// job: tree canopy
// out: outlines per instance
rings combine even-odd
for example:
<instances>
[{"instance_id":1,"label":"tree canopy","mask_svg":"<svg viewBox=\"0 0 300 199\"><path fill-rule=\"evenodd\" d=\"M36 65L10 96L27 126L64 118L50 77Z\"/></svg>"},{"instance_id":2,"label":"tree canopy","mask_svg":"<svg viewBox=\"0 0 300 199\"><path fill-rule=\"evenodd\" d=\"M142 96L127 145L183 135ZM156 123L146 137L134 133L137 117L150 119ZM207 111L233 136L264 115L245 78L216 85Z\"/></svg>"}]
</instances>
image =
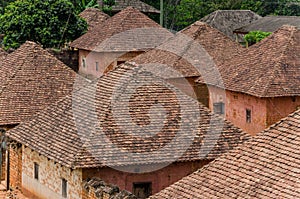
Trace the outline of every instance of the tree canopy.
<instances>
[{"instance_id":1,"label":"tree canopy","mask_svg":"<svg viewBox=\"0 0 300 199\"><path fill-rule=\"evenodd\" d=\"M62 46L67 42L71 41L77 38L85 32L87 27L86 22L77 15L76 15L74 6L70 1L66 0L17 0L10 3L5 7L4 13L0 17L0 31L4 36L2 43L6 49L9 48L16 48L18 47L27 40L35 41L41 44L45 47L58 47Z\"/></svg>"},{"instance_id":2,"label":"tree canopy","mask_svg":"<svg viewBox=\"0 0 300 199\"><path fill-rule=\"evenodd\" d=\"M271 15L281 15L292 16L290 15L300 16L300 0L268 0L270 1L262 0L164 0L164 27L171 29L179 30L185 27L207 15L217 10L229 10L244 9L251 10L262 16ZM158 9L160 8L159 0L142 0Z\"/></svg>"},{"instance_id":3,"label":"tree canopy","mask_svg":"<svg viewBox=\"0 0 300 199\"><path fill-rule=\"evenodd\" d=\"M269 32L257 31L250 31L249 33L244 36L245 42L246 40L246 45L249 46L259 42L273 33Z\"/></svg>"}]
</instances>

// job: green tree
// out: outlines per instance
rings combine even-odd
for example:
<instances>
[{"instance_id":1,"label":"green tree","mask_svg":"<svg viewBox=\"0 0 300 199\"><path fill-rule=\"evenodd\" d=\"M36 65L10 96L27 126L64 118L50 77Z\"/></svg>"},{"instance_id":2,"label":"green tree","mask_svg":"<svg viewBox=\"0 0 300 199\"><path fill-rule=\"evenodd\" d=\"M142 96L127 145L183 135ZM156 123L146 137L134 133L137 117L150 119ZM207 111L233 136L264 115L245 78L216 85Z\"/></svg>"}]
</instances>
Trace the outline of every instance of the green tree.
<instances>
[{"instance_id":1,"label":"green tree","mask_svg":"<svg viewBox=\"0 0 300 199\"><path fill-rule=\"evenodd\" d=\"M88 8L99 8L99 4L98 4L97 0L72 0L73 5L75 6L75 10L77 14L81 13L83 11Z\"/></svg>"},{"instance_id":2,"label":"green tree","mask_svg":"<svg viewBox=\"0 0 300 199\"><path fill-rule=\"evenodd\" d=\"M0 13L3 14L4 10L4 9L9 3L15 1L13 0L0 0Z\"/></svg>"},{"instance_id":3,"label":"green tree","mask_svg":"<svg viewBox=\"0 0 300 199\"><path fill-rule=\"evenodd\" d=\"M40 43L45 47L54 47L58 48L62 46L67 42L71 41L77 38L85 32L87 28L87 25L85 21L75 14L74 6L70 1L66 0L17 0L9 4L5 9L4 14L0 16L0 32L5 35L3 39L2 43L6 49L11 48L16 48L18 47L27 40L34 41Z\"/></svg>"},{"instance_id":4,"label":"green tree","mask_svg":"<svg viewBox=\"0 0 300 199\"><path fill-rule=\"evenodd\" d=\"M276 15L293 16L291 15L299 16L300 14L300 0L276 0L272 1L256 0L248 0L243 2L241 5L241 9L249 9L253 11L262 16L271 15Z\"/></svg>"},{"instance_id":5,"label":"green tree","mask_svg":"<svg viewBox=\"0 0 300 199\"><path fill-rule=\"evenodd\" d=\"M244 36L245 42L246 40L246 45L249 46L259 42L273 33L270 32L256 31L252 31L250 32Z\"/></svg>"},{"instance_id":6,"label":"green tree","mask_svg":"<svg viewBox=\"0 0 300 199\"><path fill-rule=\"evenodd\" d=\"M200 0L164 0L164 27L175 30L179 30L185 27L207 15L217 10L227 10L244 9L251 10L262 16L271 15L300 15L300 0L275 0L271 1L261 0ZM152 5L158 8L159 4L158 1L153 1ZM143 0L146 2L151 4L152 0Z\"/></svg>"}]
</instances>

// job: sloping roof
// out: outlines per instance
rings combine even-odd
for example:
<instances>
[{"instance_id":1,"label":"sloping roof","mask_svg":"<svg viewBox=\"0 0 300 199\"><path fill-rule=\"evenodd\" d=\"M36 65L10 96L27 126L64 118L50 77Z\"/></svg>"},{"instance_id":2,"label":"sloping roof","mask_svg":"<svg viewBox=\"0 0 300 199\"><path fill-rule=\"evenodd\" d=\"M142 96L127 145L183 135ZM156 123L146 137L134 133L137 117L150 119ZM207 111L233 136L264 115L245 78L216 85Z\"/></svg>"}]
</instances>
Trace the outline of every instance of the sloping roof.
<instances>
[{"instance_id":1,"label":"sloping roof","mask_svg":"<svg viewBox=\"0 0 300 199\"><path fill-rule=\"evenodd\" d=\"M112 6L112 10L113 12L117 12L122 10L128 7L129 6L133 7L137 9L142 12L147 13L160 13L160 11L153 7L147 4L142 1L138 0L115 0L115 5Z\"/></svg>"},{"instance_id":2,"label":"sloping roof","mask_svg":"<svg viewBox=\"0 0 300 199\"><path fill-rule=\"evenodd\" d=\"M298 16L265 16L267 17L263 17L252 23L244 26L242 26L234 30L234 32L239 33L246 34L250 32L251 31L258 31L258 30L266 32L274 32L284 25L288 25L295 26L299 28L300 28L300 17Z\"/></svg>"},{"instance_id":3,"label":"sloping roof","mask_svg":"<svg viewBox=\"0 0 300 199\"><path fill-rule=\"evenodd\" d=\"M43 155L65 166L75 168L83 168L109 166L143 165L169 163L176 161L190 161L215 158L231 149L250 137L250 136L217 115L212 115L207 108L157 77L139 67L126 62L115 70L103 76L89 86L81 89L57 103L38 113L31 121L21 124L7 132L8 136Z\"/></svg>"},{"instance_id":4,"label":"sloping roof","mask_svg":"<svg viewBox=\"0 0 300 199\"><path fill-rule=\"evenodd\" d=\"M150 198L152 198L238 198L300 198L300 151L299 147L300 141L300 110L299 110L254 137L232 151L222 156L201 169L170 186Z\"/></svg>"},{"instance_id":5,"label":"sloping roof","mask_svg":"<svg viewBox=\"0 0 300 199\"><path fill-rule=\"evenodd\" d=\"M262 17L253 12L249 10L218 10L206 16L199 21L201 21L206 23L222 32L229 37L235 41L236 37L233 32L234 30L238 28L249 24L252 23L261 18Z\"/></svg>"},{"instance_id":6,"label":"sloping roof","mask_svg":"<svg viewBox=\"0 0 300 199\"><path fill-rule=\"evenodd\" d=\"M32 42L27 42L13 52L7 55L5 59L0 64L0 125L17 124L25 120L29 119L32 115L46 107L60 98L65 96L73 91L73 85L77 76L75 72L47 52L38 45ZM81 82L83 78L78 77L77 80Z\"/></svg>"},{"instance_id":7,"label":"sloping roof","mask_svg":"<svg viewBox=\"0 0 300 199\"><path fill-rule=\"evenodd\" d=\"M70 46L80 49L99 52L119 52L138 51L142 50L151 49L155 47L173 35L172 33L162 27L154 21L136 9L132 7L127 7L127 8L118 13L112 17L106 20L100 27L96 27L89 31L85 34L72 42Z\"/></svg>"},{"instance_id":8,"label":"sloping roof","mask_svg":"<svg viewBox=\"0 0 300 199\"><path fill-rule=\"evenodd\" d=\"M226 89L249 94L254 96L261 97L299 96L300 94L300 46L300 32L296 27L284 26L282 28L260 42L252 46L231 61L223 65L223 66L220 70Z\"/></svg>"},{"instance_id":9,"label":"sloping roof","mask_svg":"<svg viewBox=\"0 0 300 199\"><path fill-rule=\"evenodd\" d=\"M111 16L108 15L96 8L87 8L82 12L78 15L83 18L87 21L88 27L90 29L94 27L99 26L101 24Z\"/></svg>"},{"instance_id":10,"label":"sloping roof","mask_svg":"<svg viewBox=\"0 0 300 199\"><path fill-rule=\"evenodd\" d=\"M207 69L211 68L210 64L215 64L216 68L241 53L244 49L242 46L228 38L227 36L203 22L197 21L188 27L177 33L174 38L168 40L156 48L140 55L133 59L132 61L138 64L160 63L173 68L181 75L185 77L202 76L199 74L206 75L206 73L203 69L207 66ZM159 73L163 74L167 74L160 66ZM197 66L197 58L201 63L201 70ZM211 62L211 63L205 63L205 60ZM208 78L216 78L212 76ZM168 76L172 75L168 73Z\"/></svg>"}]
</instances>

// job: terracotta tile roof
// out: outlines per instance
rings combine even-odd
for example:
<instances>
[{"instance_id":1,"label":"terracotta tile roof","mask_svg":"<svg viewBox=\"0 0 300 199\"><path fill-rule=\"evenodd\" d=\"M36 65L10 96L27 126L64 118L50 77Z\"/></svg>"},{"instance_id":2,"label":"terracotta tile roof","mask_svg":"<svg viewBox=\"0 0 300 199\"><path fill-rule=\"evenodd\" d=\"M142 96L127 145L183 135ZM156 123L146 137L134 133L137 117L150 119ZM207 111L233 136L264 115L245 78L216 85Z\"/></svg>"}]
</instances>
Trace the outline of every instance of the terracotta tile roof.
<instances>
[{"instance_id":1,"label":"terracotta tile roof","mask_svg":"<svg viewBox=\"0 0 300 199\"><path fill-rule=\"evenodd\" d=\"M29 118L37 112L43 109L60 98L65 96L73 91L73 84L77 75L72 70L46 51L36 44L32 42L27 42L13 52L7 55L5 59L0 64L0 125L17 124ZM81 81L82 77L77 79Z\"/></svg>"},{"instance_id":2,"label":"terracotta tile roof","mask_svg":"<svg viewBox=\"0 0 300 199\"><path fill-rule=\"evenodd\" d=\"M250 32L251 31L256 31L258 30L266 32L274 32L284 25L288 25L295 26L299 28L300 28L300 17L298 16L268 16L261 18L258 20L253 22L253 23L243 26L240 27L234 30L234 32L239 33L246 34Z\"/></svg>"},{"instance_id":3,"label":"terracotta tile roof","mask_svg":"<svg viewBox=\"0 0 300 199\"><path fill-rule=\"evenodd\" d=\"M137 197L131 193L125 190L119 190L121 189L117 186L112 184L108 184L106 183L102 180L98 178L90 178L92 179L88 179L83 182L84 189L89 192L90 191L94 191L95 196L100 199L106 198L105 196L107 196L107 198L117 199L137 199Z\"/></svg>"},{"instance_id":4,"label":"terracotta tile roof","mask_svg":"<svg viewBox=\"0 0 300 199\"><path fill-rule=\"evenodd\" d=\"M241 45L231 40L224 34L205 23L198 21L176 34L174 38L168 40L156 48L140 55L133 59L132 61L138 64L150 64L157 63L166 65L176 70L181 75L185 77L201 76L199 70L204 75L209 74L210 78L214 79L215 75L210 75L210 72L204 71L203 70L205 64L209 70L211 68L210 64L214 64L217 71L217 66L221 65L241 53L244 49ZM197 65L196 60L201 61L201 71ZM160 73L164 75L165 71L160 66ZM202 63L203 60L211 62L212 63ZM177 75L168 73L168 75L176 76Z\"/></svg>"},{"instance_id":5,"label":"terracotta tile roof","mask_svg":"<svg viewBox=\"0 0 300 199\"><path fill-rule=\"evenodd\" d=\"M66 166L76 168L83 168L107 166L145 165L156 163L166 163L174 161L174 157L178 161L189 161L205 159L213 159L226 152L245 140L250 136L217 115L212 115L207 108L170 85L166 86L164 81L139 67L127 62L115 70L103 76L89 86L76 92L39 113L29 122L23 123L7 132L8 136L55 161ZM168 115L163 120L165 113ZM178 152L178 156L173 152ZM202 143L206 144L201 147ZM203 153L207 153L206 157Z\"/></svg>"},{"instance_id":6,"label":"terracotta tile roof","mask_svg":"<svg viewBox=\"0 0 300 199\"><path fill-rule=\"evenodd\" d=\"M299 96L300 94L300 46L300 32L296 27L284 26L282 28L260 42L250 47L241 54L219 68L226 89L238 92L246 93L254 96L261 97Z\"/></svg>"},{"instance_id":7,"label":"terracotta tile roof","mask_svg":"<svg viewBox=\"0 0 300 199\"><path fill-rule=\"evenodd\" d=\"M250 10L218 10L206 16L199 21L201 21L206 23L222 32L229 37L234 40L236 40L236 37L233 32L236 29L254 22L262 17L258 15Z\"/></svg>"},{"instance_id":8,"label":"terracotta tile roof","mask_svg":"<svg viewBox=\"0 0 300 199\"><path fill-rule=\"evenodd\" d=\"M163 28L158 24L148 17L136 9L132 7L128 7L105 21L100 27L96 27L89 31L85 34L72 42L70 46L80 49L99 52L120 52L137 51L151 49L157 46L170 37L174 35L164 28Z\"/></svg>"},{"instance_id":9,"label":"terracotta tile roof","mask_svg":"<svg viewBox=\"0 0 300 199\"><path fill-rule=\"evenodd\" d=\"M160 11L153 7L139 0L115 0L115 5L112 6L112 10L113 12L117 12L122 10L128 7L129 6L131 6L137 9L142 12L147 13L160 13Z\"/></svg>"},{"instance_id":10,"label":"terracotta tile roof","mask_svg":"<svg viewBox=\"0 0 300 199\"><path fill-rule=\"evenodd\" d=\"M300 152L299 148L300 140L300 110L299 110L259 134L235 149L210 163L206 166L163 190L150 198L300 198Z\"/></svg>"},{"instance_id":11,"label":"terracotta tile roof","mask_svg":"<svg viewBox=\"0 0 300 199\"><path fill-rule=\"evenodd\" d=\"M111 16L108 15L96 8L87 8L82 12L78 15L83 18L87 21L88 27L90 29L94 27L99 26L101 24Z\"/></svg>"}]
</instances>

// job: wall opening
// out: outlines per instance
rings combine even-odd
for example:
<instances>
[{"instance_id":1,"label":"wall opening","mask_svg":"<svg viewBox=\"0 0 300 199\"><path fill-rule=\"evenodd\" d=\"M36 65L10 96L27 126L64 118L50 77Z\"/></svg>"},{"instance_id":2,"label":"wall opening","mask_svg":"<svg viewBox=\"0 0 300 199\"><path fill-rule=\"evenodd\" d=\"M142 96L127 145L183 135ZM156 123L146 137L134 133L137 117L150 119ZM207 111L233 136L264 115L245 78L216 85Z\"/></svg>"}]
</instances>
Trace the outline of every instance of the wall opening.
<instances>
[{"instance_id":1,"label":"wall opening","mask_svg":"<svg viewBox=\"0 0 300 199\"><path fill-rule=\"evenodd\" d=\"M139 199L143 199L147 198L152 195L152 183L150 182L139 182L137 183L133 183L133 194Z\"/></svg>"},{"instance_id":2,"label":"wall opening","mask_svg":"<svg viewBox=\"0 0 300 199\"><path fill-rule=\"evenodd\" d=\"M63 178L62 179L62 197L67 198L67 180Z\"/></svg>"},{"instance_id":3,"label":"wall opening","mask_svg":"<svg viewBox=\"0 0 300 199\"><path fill-rule=\"evenodd\" d=\"M250 109L246 109L246 121L247 123L251 123L251 110Z\"/></svg>"},{"instance_id":4,"label":"wall opening","mask_svg":"<svg viewBox=\"0 0 300 199\"><path fill-rule=\"evenodd\" d=\"M34 179L39 180L39 166L35 161L34 164Z\"/></svg>"},{"instance_id":5,"label":"wall opening","mask_svg":"<svg viewBox=\"0 0 300 199\"><path fill-rule=\"evenodd\" d=\"M213 109L214 113L219 114L224 114L225 112L225 104L222 102L217 102L219 103L214 103L213 105Z\"/></svg>"}]
</instances>

